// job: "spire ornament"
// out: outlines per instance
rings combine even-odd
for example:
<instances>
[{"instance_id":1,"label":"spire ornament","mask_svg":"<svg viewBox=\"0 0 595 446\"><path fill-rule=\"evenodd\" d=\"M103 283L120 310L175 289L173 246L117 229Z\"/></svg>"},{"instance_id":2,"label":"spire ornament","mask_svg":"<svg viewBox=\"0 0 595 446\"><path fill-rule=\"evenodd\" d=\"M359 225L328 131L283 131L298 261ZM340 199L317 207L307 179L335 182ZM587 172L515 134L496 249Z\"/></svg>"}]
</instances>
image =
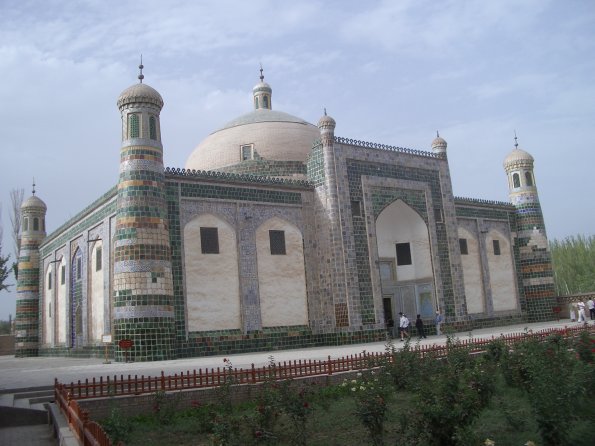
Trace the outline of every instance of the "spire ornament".
<instances>
[{"instance_id":1,"label":"spire ornament","mask_svg":"<svg viewBox=\"0 0 595 446\"><path fill-rule=\"evenodd\" d=\"M516 130L514 130L514 135L515 145L514 143L515 149L518 149L518 140L516 132Z\"/></svg>"},{"instance_id":2,"label":"spire ornament","mask_svg":"<svg viewBox=\"0 0 595 446\"><path fill-rule=\"evenodd\" d=\"M35 186L36 186L34 177L33 176L32 189L32 195L35 196L36 190L35 191Z\"/></svg>"},{"instance_id":3,"label":"spire ornament","mask_svg":"<svg viewBox=\"0 0 595 446\"><path fill-rule=\"evenodd\" d=\"M138 76L138 78L141 84L143 82L144 76L142 72L144 66L142 62L142 55L141 53L140 60L140 64L138 67L140 71L140 73Z\"/></svg>"},{"instance_id":4,"label":"spire ornament","mask_svg":"<svg viewBox=\"0 0 595 446\"><path fill-rule=\"evenodd\" d=\"M261 82L264 82L264 78L263 71L262 63L260 63L260 78Z\"/></svg>"}]
</instances>

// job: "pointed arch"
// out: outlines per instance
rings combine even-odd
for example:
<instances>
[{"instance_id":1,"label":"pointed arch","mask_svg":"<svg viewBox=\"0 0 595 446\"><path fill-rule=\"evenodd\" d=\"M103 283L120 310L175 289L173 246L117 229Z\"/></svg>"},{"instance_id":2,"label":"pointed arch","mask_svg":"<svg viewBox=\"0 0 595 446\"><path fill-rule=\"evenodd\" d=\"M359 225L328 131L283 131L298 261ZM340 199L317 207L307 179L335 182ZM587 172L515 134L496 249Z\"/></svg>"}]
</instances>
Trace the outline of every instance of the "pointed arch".
<instances>
[{"instance_id":1,"label":"pointed arch","mask_svg":"<svg viewBox=\"0 0 595 446\"><path fill-rule=\"evenodd\" d=\"M68 328L67 315L67 298L66 261L66 256L61 256L59 265L60 275L59 285L57 284L57 289L55 306L57 339L57 343L64 345L66 344Z\"/></svg>"},{"instance_id":2,"label":"pointed arch","mask_svg":"<svg viewBox=\"0 0 595 446\"><path fill-rule=\"evenodd\" d=\"M395 259L397 281L403 281L424 279L431 279L433 275L428 227L421 215L414 209L399 198L387 206L381 211L376 220L376 227L377 245L379 258Z\"/></svg>"},{"instance_id":3,"label":"pointed arch","mask_svg":"<svg viewBox=\"0 0 595 446\"><path fill-rule=\"evenodd\" d=\"M298 227L283 219L276 217L272 217L261 224L256 230L255 236L256 242L259 291L262 327L304 325L308 325L307 299L302 234Z\"/></svg>"},{"instance_id":4,"label":"pointed arch","mask_svg":"<svg viewBox=\"0 0 595 446\"><path fill-rule=\"evenodd\" d=\"M70 343L70 347L79 347L83 345L83 303L82 270L83 266L82 261L83 256L81 249L77 247L72 257L70 278L71 276L69 311L70 316L69 321Z\"/></svg>"},{"instance_id":5,"label":"pointed arch","mask_svg":"<svg viewBox=\"0 0 595 446\"><path fill-rule=\"evenodd\" d=\"M187 323L188 331L203 331L233 329L240 329L241 323L237 245L235 228L218 216L211 214L203 214L194 218L184 226L183 233L185 285L187 312L188 318Z\"/></svg>"},{"instance_id":6,"label":"pointed arch","mask_svg":"<svg viewBox=\"0 0 595 446\"><path fill-rule=\"evenodd\" d=\"M486 253L490 277L490 283L492 294L493 307L494 311L501 311L514 310L518 308L517 293L515 285L515 278L514 271L516 271L513 260L512 248L509 238L496 229L491 229L486 235Z\"/></svg>"},{"instance_id":7,"label":"pointed arch","mask_svg":"<svg viewBox=\"0 0 595 446\"><path fill-rule=\"evenodd\" d=\"M89 320L90 324L89 331L89 338L91 341L100 342L104 331L104 307L105 303L104 282L103 253L103 244L102 240L98 240L91 245L89 258L88 273L89 287L88 306L90 313Z\"/></svg>"},{"instance_id":8,"label":"pointed arch","mask_svg":"<svg viewBox=\"0 0 595 446\"><path fill-rule=\"evenodd\" d=\"M483 282L483 274L481 264L479 241L473 233L465 228L459 226L458 231L459 240L466 240L467 254L461 253L461 262L463 270L463 274L467 311L469 314L482 313L486 310L485 301L485 296Z\"/></svg>"},{"instance_id":9,"label":"pointed arch","mask_svg":"<svg viewBox=\"0 0 595 446\"><path fill-rule=\"evenodd\" d=\"M46 268L44 276L43 297L42 301L43 315L42 320L44 321L43 332L43 343L51 346L54 342L54 330L55 308L53 296L54 296L53 288L58 286L56 275L54 273L54 267L55 263L49 263Z\"/></svg>"}]
</instances>

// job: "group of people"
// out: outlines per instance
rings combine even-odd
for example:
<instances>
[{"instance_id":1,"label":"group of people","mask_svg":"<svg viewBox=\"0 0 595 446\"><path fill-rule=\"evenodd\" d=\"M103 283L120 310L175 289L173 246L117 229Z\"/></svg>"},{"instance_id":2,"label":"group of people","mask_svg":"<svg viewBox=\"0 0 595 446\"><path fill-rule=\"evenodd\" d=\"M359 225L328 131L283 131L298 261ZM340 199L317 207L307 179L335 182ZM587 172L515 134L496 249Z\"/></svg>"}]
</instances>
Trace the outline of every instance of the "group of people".
<instances>
[{"instance_id":1,"label":"group of people","mask_svg":"<svg viewBox=\"0 0 595 446\"><path fill-rule=\"evenodd\" d=\"M583 301L579 301L575 303L570 304L570 318L572 322L587 323L586 314L586 309L590 310L589 311L589 316L591 321L595 320L595 302L592 297L587 301L586 306ZM578 312L578 318L576 317Z\"/></svg>"},{"instance_id":2,"label":"group of people","mask_svg":"<svg viewBox=\"0 0 595 446\"><path fill-rule=\"evenodd\" d=\"M399 325L400 341L404 341L405 338L410 338L409 330L410 322L406 315L402 312L399 312L400 319L399 320ZM426 336L424 324L419 313L415 321L415 325L418 336L419 339L426 338ZM436 331L437 335L441 335L441 325L443 322L443 318L440 311L436 311L436 315L434 321L436 327Z\"/></svg>"}]
</instances>

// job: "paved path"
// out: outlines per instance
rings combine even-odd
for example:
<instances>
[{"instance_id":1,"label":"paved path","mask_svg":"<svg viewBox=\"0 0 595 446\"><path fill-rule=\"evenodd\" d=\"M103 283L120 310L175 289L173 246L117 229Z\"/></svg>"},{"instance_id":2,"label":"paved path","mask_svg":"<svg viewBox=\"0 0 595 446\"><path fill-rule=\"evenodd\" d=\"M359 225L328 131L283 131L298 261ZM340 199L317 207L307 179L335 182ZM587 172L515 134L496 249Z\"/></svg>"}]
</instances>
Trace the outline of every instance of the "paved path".
<instances>
[{"instance_id":1,"label":"paved path","mask_svg":"<svg viewBox=\"0 0 595 446\"><path fill-rule=\"evenodd\" d=\"M386 345L382 342L375 343L318 347L313 348L227 355L152 362L102 364L104 359L92 358L54 358L48 357L26 358L15 358L11 356L0 356L0 390L45 386L52 385L55 378L64 383L96 377L119 375L134 375L157 376L163 371L167 374L179 373L201 368L224 367L223 358L229 358L235 368L249 368L253 362L256 367L267 365L271 354L277 362L303 359L326 359L329 355L333 358L359 353L364 350L368 352L383 352ZM536 331L551 328L561 328L579 325L567 321L516 325L477 330L455 334L460 339L497 337L501 334L523 333L526 329ZM430 336L419 343L422 345L445 344L446 336ZM395 347L400 348L402 343L395 339Z\"/></svg>"},{"instance_id":2,"label":"paved path","mask_svg":"<svg viewBox=\"0 0 595 446\"><path fill-rule=\"evenodd\" d=\"M51 429L48 425L35 425L33 426L25 426L0 428L0 445L5 446L49 446L56 445L57 443L53 436Z\"/></svg>"}]
</instances>

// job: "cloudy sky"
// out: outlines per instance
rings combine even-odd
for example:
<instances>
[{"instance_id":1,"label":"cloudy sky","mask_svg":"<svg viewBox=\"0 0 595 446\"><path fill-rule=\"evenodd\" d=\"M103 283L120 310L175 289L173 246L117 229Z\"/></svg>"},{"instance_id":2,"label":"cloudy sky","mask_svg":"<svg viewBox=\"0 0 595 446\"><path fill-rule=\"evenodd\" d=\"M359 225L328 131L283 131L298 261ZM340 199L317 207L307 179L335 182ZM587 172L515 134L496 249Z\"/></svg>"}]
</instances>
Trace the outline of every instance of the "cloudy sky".
<instances>
[{"instance_id":1,"label":"cloudy sky","mask_svg":"<svg viewBox=\"0 0 595 446\"><path fill-rule=\"evenodd\" d=\"M145 82L158 90L166 101L161 117L166 166L182 168L192 149L214 129L252 108L251 89L258 80L260 62L273 91L273 107L316 123L326 107L337 122L336 135L345 137L428 151L437 129L446 140L454 191L457 196L507 201L507 182L501 163L513 146L515 129L521 147L534 155L536 179L550 239L594 234L595 150L592 146L595 127L595 2L588 0L549 1L545 0L384 0L298 0L134 1L116 0L57 1L0 0L0 199L4 231L3 254L12 252L9 190L23 187L28 197L34 176L38 195L48 205L47 226L50 233L117 182L120 139L120 117L115 103L120 92L137 81L139 57L143 55ZM0 320L15 312L15 292L0 294Z\"/></svg>"}]
</instances>

